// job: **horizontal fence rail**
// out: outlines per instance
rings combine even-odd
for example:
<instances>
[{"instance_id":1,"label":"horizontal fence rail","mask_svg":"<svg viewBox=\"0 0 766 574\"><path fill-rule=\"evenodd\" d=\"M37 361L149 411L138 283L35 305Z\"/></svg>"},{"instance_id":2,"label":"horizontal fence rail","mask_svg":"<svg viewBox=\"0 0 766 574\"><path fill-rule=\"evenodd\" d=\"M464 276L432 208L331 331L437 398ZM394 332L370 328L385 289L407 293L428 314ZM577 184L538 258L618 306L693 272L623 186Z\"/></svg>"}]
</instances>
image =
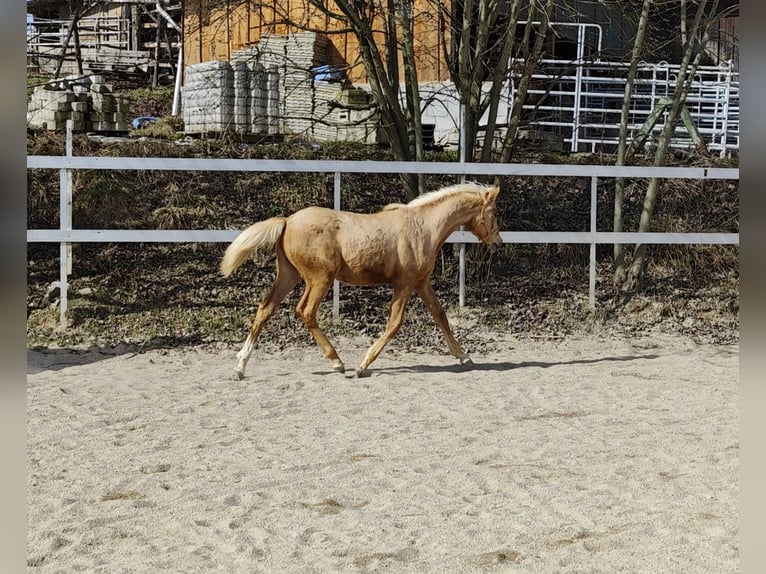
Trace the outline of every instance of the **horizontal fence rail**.
<instances>
[{"instance_id":1,"label":"horizontal fence rail","mask_svg":"<svg viewBox=\"0 0 766 574\"><path fill-rule=\"evenodd\" d=\"M71 155L71 139L68 139L66 156L27 156L27 169L56 169L60 171L60 225L58 229L27 229L27 242L60 243L60 316L62 324L66 323L68 276L71 272L70 244L92 242L200 242L230 242L242 230L160 230L72 229L72 169L120 170L283 172L309 172L334 174L334 209L341 209L341 175L345 173L389 173L450 174L464 178L474 176L495 176L586 177L591 181L590 216L590 230L581 232L554 232L501 231L501 237L505 243L590 244L589 301L591 308L595 307L596 244L678 244L739 245L739 233L723 233L601 232L596 230L597 212L597 187L599 178L674 178L707 180L716 179L739 180L739 168L608 166L603 165L497 164L436 162L236 159L105 157L75 157ZM446 241L463 245L478 242L474 235L465 231L455 231ZM333 292L333 317L339 316L339 283L335 281ZM464 306L464 257L460 257L460 306Z\"/></svg>"}]
</instances>

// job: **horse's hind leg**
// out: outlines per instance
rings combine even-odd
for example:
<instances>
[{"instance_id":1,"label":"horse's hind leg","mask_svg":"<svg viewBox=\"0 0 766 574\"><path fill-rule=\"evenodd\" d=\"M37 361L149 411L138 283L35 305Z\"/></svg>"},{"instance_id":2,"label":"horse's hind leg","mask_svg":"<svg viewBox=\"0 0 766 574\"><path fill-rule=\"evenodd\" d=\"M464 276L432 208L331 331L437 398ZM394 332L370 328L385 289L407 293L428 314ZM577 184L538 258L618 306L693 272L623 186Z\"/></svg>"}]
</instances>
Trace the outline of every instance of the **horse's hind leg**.
<instances>
[{"instance_id":1,"label":"horse's hind leg","mask_svg":"<svg viewBox=\"0 0 766 574\"><path fill-rule=\"evenodd\" d=\"M367 368L378 356L384 347L399 330L406 306L411 294L411 288L400 288L394 287L394 292L389 312L389 316L386 327L383 334L369 349L356 370L357 377L366 377L370 374Z\"/></svg>"},{"instance_id":2,"label":"horse's hind leg","mask_svg":"<svg viewBox=\"0 0 766 574\"><path fill-rule=\"evenodd\" d=\"M280 304L300 281L300 277L296 269L284 256L279 247L277 253L277 277L274 284L265 299L260 303L255 315L251 328L241 350L236 355L237 365L232 376L233 380L240 380L244 377L245 367L253 351L257 345L258 338L267 321Z\"/></svg>"},{"instance_id":3,"label":"horse's hind leg","mask_svg":"<svg viewBox=\"0 0 766 574\"><path fill-rule=\"evenodd\" d=\"M473 363L469 356L464 352L455 338L450 327L446 314L436 296L430 283L427 280L415 289L429 310L435 321L441 330L444 336L451 354L459 359L461 364L472 365Z\"/></svg>"}]
</instances>

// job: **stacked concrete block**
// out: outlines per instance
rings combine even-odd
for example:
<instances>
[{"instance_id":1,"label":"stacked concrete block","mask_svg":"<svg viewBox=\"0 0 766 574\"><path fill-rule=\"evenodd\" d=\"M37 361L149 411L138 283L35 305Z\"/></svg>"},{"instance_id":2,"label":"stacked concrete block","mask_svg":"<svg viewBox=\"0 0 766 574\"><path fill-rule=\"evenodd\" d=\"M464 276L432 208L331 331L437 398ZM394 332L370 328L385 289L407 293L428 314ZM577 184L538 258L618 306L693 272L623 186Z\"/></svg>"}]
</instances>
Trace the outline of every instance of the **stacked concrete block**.
<instances>
[{"instance_id":1,"label":"stacked concrete block","mask_svg":"<svg viewBox=\"0 0 766 574\"><path fill-rule=\"evenodd\" d=\"M269 133L269 125L267 73L264 67L260 64L256 62L255 66L249 67L249 78L250 82L249 91L250 132L256 134L265 134Z\"/></svg>"},{"instance_id":2,"label":"stacked concrete block","mask_svg":"<svg viewBox=\"0 0 766 574\"><path fill-rule=\"evenodd\" d=\"M233 129L234 109L234 72L232 67L228 62L212 61L193 65L187 68L183 97L183 119L186 133L222 133Z\"/></svg>"},{"instance_id":3,"label":"stacked concrete block","mask_svg":"<svg viewBox=\"0 0 766 574\"><path fill-rule=\"evenodd\" d=\"M314 122L313 134L315 139L321 141L355 141L369 143L375 143L376 123L369 106L371 98L369 93L358 88L347 87L335 82L325 82L321 81L314 84L315 102Z\"/></svg>"},{"instance_id":4,"label":"stacked concrete block","mask_svg":"<svg viewBox=\"0 0 766 574\"><path fill-rule=\"evenodd\" d=\"M245 134L250 132L250 94L249 71L247 64L243 62L236 61L232 62L233 74L233 107L232 122L234 131L238 133Z\"/></svg>"},{"instance_id":5,"label":"stacked concrete block","mask_svg":"<svg viewBox=\"0 0 766 574\"><path fill-rule=\"evenodd\" d=\"M314 117L313 134L314 138L319 141L332 141L337 139L338 124L339 118L339 111L336 104L339 100L342 89L341 84L331 82L318 81L314 83L314 104L313 119Z\"/></svg>"},{"instance_id":6,"label":"stacked concrete block","mask_svg":"<svg viewBox=\"0 0 766 574\"><path fill-rule=\"evenodd\" d=\"M272 135L284 133L283 127L284 113L284 101L282 95L282 89L281 76L278 68L274 63L266 67L265 75L266 77L266 102L267 132Z\"/></svg>"},{"instance_id":7,"label":"stacked concrete block","mask_svg":"<svg viewBox=\"0 0 766 574\"><path fill-rule=\"evenodd\" d=\"M113 93L111 87L104 83L103 77L95 75L88 77L69 77L35 88L28 105L27 124L32 129L57 130L66 130L66 120L72 119L74 131L103 132L124 132L129 130L129 105L127 99Z\"/></svg>"},{"instance_id":8,"label":"stacked concrete block","mask_svg":"<svg viewBox=\"0 0 766 574\"><path fill-rule=\"evenodd\" d=\"M284 80L286 72L286 56L287 36L264 34L258 43L259 59L264 68L266 76L265 80L267 119L267 132L272 135L285 133L286 129L285 122L285 91Z\"/></svg>"},{"instance_id":9,"label":"stacked concrete block","mask_svg":"<svg viewBox=\"0 0 766 574\"><path fill-rule=\"evenodd\" d=\"M39 130L62 131L66 129L66 123L68 119L73 119L73 128L77 131L85 131L85 117L87 110L87 102L85 98L80 99L72 90L51 89L45 86L38 86L33 91L27 109L27 124L29 128Z\"/></svg>"},{"instance_id":10,"label":"stacked concrete block","mask_svg":"<svg viewBox=\"0 0 766 574\"><path fill-rule=\"evenodd\" d=\"M372 98L371 94L363 89L350 87L341 90L339 98L340 106L337 110L338 129L335 140L344 141L354 141L375 144L377 129L377 119L372 114L371 106Z\"/></svg>"}]
</instances>

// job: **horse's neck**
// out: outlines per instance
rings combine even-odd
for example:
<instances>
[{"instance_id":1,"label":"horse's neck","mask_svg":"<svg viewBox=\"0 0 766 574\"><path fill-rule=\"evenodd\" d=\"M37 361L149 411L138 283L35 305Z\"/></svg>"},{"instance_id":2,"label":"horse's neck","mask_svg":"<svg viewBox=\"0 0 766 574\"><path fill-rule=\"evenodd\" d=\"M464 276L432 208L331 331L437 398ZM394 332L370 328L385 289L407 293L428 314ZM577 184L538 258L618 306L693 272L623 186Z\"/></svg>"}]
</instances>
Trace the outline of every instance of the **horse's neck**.
<instances>
[{"instance_id":1,"label":"horse's neck","mask_svg":"<svg viewBox=\"0 0 766 574\"><path fill-rule=\"evenodd\" d=\"M433 205L425 207L426 214L426 219L434 237L438 237L440 242L446 240L450 233L466 223L480 211L480 203L477 202L477 198L472 195L462 194L457 194L453 197L448 197Z\"/></svg>"}]
</instances>

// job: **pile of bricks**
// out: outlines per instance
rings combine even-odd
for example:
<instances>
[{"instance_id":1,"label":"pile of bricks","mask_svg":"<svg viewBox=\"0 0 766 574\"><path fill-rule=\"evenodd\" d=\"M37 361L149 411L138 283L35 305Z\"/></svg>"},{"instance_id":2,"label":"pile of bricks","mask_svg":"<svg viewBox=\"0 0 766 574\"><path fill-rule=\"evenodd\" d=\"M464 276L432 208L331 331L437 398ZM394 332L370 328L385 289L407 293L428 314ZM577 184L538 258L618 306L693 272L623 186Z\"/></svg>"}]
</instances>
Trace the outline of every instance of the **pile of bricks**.
<instances>
[{"instance_id":1,"label":"pile of bricks","mask_svg":"<svg viewBox=\"0 0 766 574\"><path fill-rule=\"evenodd\" d=\"M35 87L28 104L27 113L27 127L34 130L66 130L66 120L72 119L74 131L97 132L127 132L130 126L129 117L129 103L127 99L112 92L111 86L105 83L103 76L95 75L83 77L72 76L44 85Z\"/></svg>"}]
</instances>

